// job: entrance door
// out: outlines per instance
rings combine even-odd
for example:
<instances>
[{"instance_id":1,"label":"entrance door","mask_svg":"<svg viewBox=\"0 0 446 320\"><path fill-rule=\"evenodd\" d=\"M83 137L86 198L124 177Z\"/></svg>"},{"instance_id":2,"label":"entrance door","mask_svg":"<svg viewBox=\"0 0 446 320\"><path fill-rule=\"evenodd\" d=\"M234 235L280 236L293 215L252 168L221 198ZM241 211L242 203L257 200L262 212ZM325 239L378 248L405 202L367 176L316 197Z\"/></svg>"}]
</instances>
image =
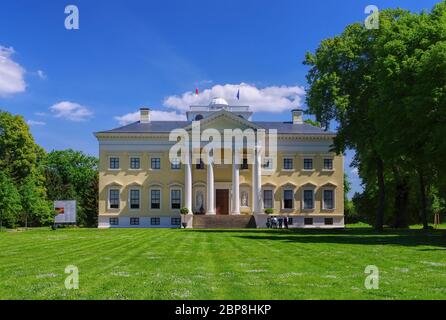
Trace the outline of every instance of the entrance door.
<instances>
[{"instance_id":1,"label":"entrance door","mask_svg":"<svg viewBox=\"0 0 446 320\"><path fill-rule=\"evenodd\" d=\"M229 213L229 190L225 189L217 189L216 192L216 214L219 215L228 215Z\"/></svg>"}]
</instances>

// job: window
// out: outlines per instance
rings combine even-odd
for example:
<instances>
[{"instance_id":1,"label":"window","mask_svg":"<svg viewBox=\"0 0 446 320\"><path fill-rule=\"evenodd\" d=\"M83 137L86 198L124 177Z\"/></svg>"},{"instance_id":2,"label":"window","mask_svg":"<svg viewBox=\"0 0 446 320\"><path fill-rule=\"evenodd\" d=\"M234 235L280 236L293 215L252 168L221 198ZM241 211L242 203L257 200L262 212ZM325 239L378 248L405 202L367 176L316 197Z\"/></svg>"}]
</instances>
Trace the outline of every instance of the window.
<instances>
[{"instance_id":1,"label":"window","mask_svg":"<svg viewBox=\"0 0 446 320\"><path fill-rule=\"evenodd\" d=\"M293 194L294 196L293 190L284 190L283 208L286 209L293 209Z\"/></svg>"},{"instance_id":2,"label":"window","mask_svg":"<svg viewBox=\"0 0 446 320\"><path fill-rule=\"evenodd\" d=\"M200 114L196 115L195 120L195 121L199 121L203 119L203 115Z\"/></svg>"},{"instance_id":3,"label":"window","mask_svg":"<svg viewBox=\"0 0 446 320\"><path fill-rule=\"evenodd\" d=\"M333 170L333 159L324 159L324 170Z\"/></svg>"},{"instance_id":4,"label":"window","mask_svg":"<svg viewBox=\"0 0 446 320\"><path fill-rule=\"evenodd\" d=\"M293 218L288 217L288 224L291 225L293 224Z\"/></svg>"},{"instance_id":5,"label":"window","mask_svg":"<svg viewBox=\"0 0 446 320\"><path fill-rule=\"evenodd\" d=\"M314 209L314 191L312 190L304 190L303 209L305 210L309 210Z\"/></svg>"},{"instance_id":6,"label":"window","mask_svg":"<svg viewBox=\"0 0 446 320\"><path fill-rule=\"evenodd\" d=\"M151 225L160 225L160 218L158 217L152 217L151 220Z\"/></svg>"},{"instance_id":7,"label":"window","mask_svg":"<svg viewBox=\"0 0 446 320\"><path fill-rule=\"evenodd\" d=\"M273 208L273 191L271 190L264 190L264 208Z\"/></svg>"},{"instance_id":8,"label":"window","mask_svg":"<svg viewBox=\"0 0 446 320\"><path fill-rule=\"evenodd\" d=\"M140 223L139 218L130 218L130 225L139 225Z\"/></svg>"},{"instance_id":9,"label":"window","mask_svg":"<svg viewBox=\"0 0 446 320\"><path fill-rule=\"evenodd\" d=\"M304 170L313 170L313 159L306 158L305 160L304 158Z\"/></svg>"},{"instance_id":10,"label":"window","mask_svg":"<svg viewBox=\"0 0 446 320\"><path fill-rule=\"evenodd\" d=\"M247 158L243 158L243 161L241 165L241 169L243 170L247 170L248 168L248 160Z\"/></svg>"},{"instance_id":11,"label":"window","mask_svg":"<svg viewBox=\"0 0 446 320\"><path fill-rule=\"evenodd\" d=\"M304 218L304 225L313 225L313 218Z\"/></svg>"},{"instance_id":12,"label":"window","mask_svg":"<svg viewBox=\"0 0 446 320\"><path fill-rule=\"evenodd\" d=\"M172 189L171 192L171 209L180 209L181 205L181 190L177 189Z\"/></svg>"},{"instance_id":13,"label":"window","mask_svg":"<svg viewBox=\"0 0 446 320\"><path fill-rule=\"evenodd\" d=\"M139 170L140 168L140 158L138 157L131 157L130 160L130 169L135 170Z\"/></svg>"},{"instance_id":14,"label":"window","mask_svg":"<svg viewBox=\"0 0 446 320\"><path fill-rule=\"evenodd\" d=\"M159 190L151 190L150 193L151 205L151 209L160 209L161 199L161 191Z\"/></svg>"},{"instance_id":15,"label":"window","mask_svg":"<svg viewBox=\"0 0 446 320\"><path fill-rule=\"evenodd\" d=\"M180 170L181 168L181 164L180 159L176 158L177 159L172 159L171 165L171 169L174 170Z\"/></svg>"},{"instance_id":16,"label":"window","mask_svg":"<svg viewBox=\"0 0 446 320\"><path fill-rule=\"evenodd\" d=\"M161 169L160 158L151 158L151 169L153 170L157 170Z\"/></svg>"},{"instance_id":17,"label":"window","mask_svg":"<svg viewBox=\"0 0 446 320\"><path fill-rule=\"evenodd\" d=\"M264 158L263 163L263 168L267 170L273 170L273 159L269 157L265 157L267 158Z\"/></svg>"},{"instance_id":18,"label":"window","mask_svg":"<svg viewBox=\"0 0 446 320\"><path fill-rule=\"evenodd\" d=\"M293 159L291 158L284 158L283 161L283 169L286 170L293 170Z\"/></svg>"},{"instance_id":19,"label":"window","mask_svg":"<svg viewBox=\"0 0 446 320\"><path fill-rule=\"evenodd\" d=\"M110 157L109 160L109 169L114 170L116 170L120 168L119 159L119 157Z\"/></svg>"},{"instance_id":20,"label":"window","mask_svg":"<svg viewBox=\"0 0 446 320\"><path fill-rule=\"evenodd\" d=\"M334 191L332 190L324 190L323 193L323 209L329 210L333 210L334 208Z\"/></svg>"},{"instance_id":21,"label":"window","mask_svg":"<svg viewBox=\"0 0 446 320\"><path fill-rule=\"evenodd\" d=\"M132 189L131 191L130 189L130 209L139 209L140 207L140 191L136 189Z\"/></svg>"},{"instance_id":22,"label":"window","mask_svg":"<svg viewBox=\"0 0 446 320\"><path fill-rule=\"evenodd\" d=\"M119 225L119 218L110 218L109 221L110 225Z\"/></svg>"},{"instance_id":23,"label":"window","mask_svg":"<svg viewBox=\"0 0 446 320\"><path fill-rule=\"evenodd\" d=\"M119 195L120 191L116 189L110 189L109 192L109 208L112 209L119 209L120 205L120 197Z\"/></svg>"},{"instance_id":24,"label":"window","mask_svg":"<svg viewBox=\"0 0 446 320\"><path fill-rule=\"evenodd\" d=\"M325 218L324 220L324 224L327 225L333 225L333 218Z\"/></svg>"},{"instance_id":25,"label":"window","mask_svg":"<svg viewBox=\"0 0 446 320\"><path fill-rule=\"evenodd\" d=\"M181 218L171 218L171 225L172 225L176 226L181 225Z\"/></svg>"},{"instance_id":26,"label":"window","mask_svg":"<svg viewBox=\"0 0 446 320\"><path fill-rule=\"evenodd\" d=\"M197 161L199 163L196 163L196 169L199 170L204 170L204 163L202 159L200 159L199 162Z\"/></svg>"}]
</instances>

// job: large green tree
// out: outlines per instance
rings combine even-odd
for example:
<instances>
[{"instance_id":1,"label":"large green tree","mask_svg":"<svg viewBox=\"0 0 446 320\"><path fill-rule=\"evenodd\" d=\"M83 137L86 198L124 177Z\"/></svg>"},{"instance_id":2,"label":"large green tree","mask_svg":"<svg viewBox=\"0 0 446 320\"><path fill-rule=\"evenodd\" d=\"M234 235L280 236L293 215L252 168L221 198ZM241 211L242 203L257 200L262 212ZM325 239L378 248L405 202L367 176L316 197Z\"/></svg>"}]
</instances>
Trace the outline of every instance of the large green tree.
<instances>
[{"instance_id":1,"label":"large green tree","mask_svg":"<svg viewBox=\"0 0 446 320\"><path fill-rule=\"evenodd\" d=\"M15 186L14 181L4 172L0 171L0 232L2 226L5 225L10 226L10 227L15 225L19 218L19 215L22 209L21 204L20 194Z\"/></svg>"}]
</instances>

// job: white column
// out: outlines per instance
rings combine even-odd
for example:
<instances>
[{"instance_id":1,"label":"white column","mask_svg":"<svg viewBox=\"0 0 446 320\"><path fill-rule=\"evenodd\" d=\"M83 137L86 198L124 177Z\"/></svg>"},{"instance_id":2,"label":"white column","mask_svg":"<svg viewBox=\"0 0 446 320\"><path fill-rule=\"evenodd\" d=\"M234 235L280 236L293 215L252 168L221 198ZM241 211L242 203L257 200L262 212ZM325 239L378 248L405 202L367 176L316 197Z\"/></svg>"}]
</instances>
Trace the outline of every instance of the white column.
<instances>
[{"instance_id":1,"label":"white column","mask_svg":"<svg viewBox=\"0 0 446 320\"><path fill-rule=\"evenodd\" d=\"M214 178L213 165L213 161L209 159L209 162L207 166L207 210L206 214L209 215L215 215L215 211L214 194L215 190L214 189Z\"/></svg>"},{"instance_id":2,"label":"white column","mask_svg":"<svg viewBox=\"0 0 446 320\"><path fill-rule=\"evenodd\" d=\"M240 186L239 171L240 166L236 161L236 157L235 153L238 151L234 149L233 154L233 160L232 181L232 215L239 215L240 213L240 189L239 184Z\"/></svg>"},{"instance_id":3,"label":"white column","mask_svg":"<svg viewBox=\"0 0 446 320\"><path fill-rule=\"evenodd\" d=\"M253 192L253 212L256 214L261 214L262 212L261 193L261 156L260 147L256 147L255 150L255 157L253 165L253 174L252 178Z\"/></svg>"},{"instance_id":4,"label":"white column","mask_svg":"<svg viewBox=\"0 0 446 320\"><path fill-rule=\"evenodd\" d=\"M192 167L191 160L191 156L192 155L188 154L187 162L185 165L185 207L189 210L189 214L193 214L192 209L192 170L191 165Z\"/></svg>"}]
</instances>

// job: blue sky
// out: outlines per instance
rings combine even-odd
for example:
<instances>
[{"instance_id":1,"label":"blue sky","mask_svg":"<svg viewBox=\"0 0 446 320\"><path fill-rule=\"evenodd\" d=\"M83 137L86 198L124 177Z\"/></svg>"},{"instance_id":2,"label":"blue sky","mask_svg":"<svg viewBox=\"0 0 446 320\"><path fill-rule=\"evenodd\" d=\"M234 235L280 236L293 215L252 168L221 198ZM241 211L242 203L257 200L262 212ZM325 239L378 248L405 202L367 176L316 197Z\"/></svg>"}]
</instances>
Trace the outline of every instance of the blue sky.
<instances>
[{"instance_id":1,"label":"blue sky","mask_svg":"<svg viewBox=\"0 0 446 320\"><path fill-rule=\"evenodd\" d=\"M358 0L268 1L259 0L247 1L178 0L150 1L48 1L11 0L2 2L0 13L0 75L0 108L23 116L29 121L36 141L48 150L74 148L97 156L97 143L92 132L113 128L133 119L133 113L141 106L148 106L158 111L157 118L181 118L184 109L181 105L193 99L193 92L197 86L201 92L197 102L201 102L217 92L230 96L241 86L241 104L253 104L258 112L254 115L256 120L291 120L289 109L297 105L304 105L305 76L308 69L302 63L306 51L313 51L322 39L339 34L348 23L365 20L364 8L371 3L381 8L398 7L418 11L424 8L429 9L438 1L423 0L367 1ZM67 4L77 4L80 15L80 30L66 30L64 9ZM352 156L350 151L346 158L346 171L351 178L355 190L360 190L360 182L354 171L348 167ZM266 97L270 98L269 102L260 102Z\"/></svg>"}]
</instances>

